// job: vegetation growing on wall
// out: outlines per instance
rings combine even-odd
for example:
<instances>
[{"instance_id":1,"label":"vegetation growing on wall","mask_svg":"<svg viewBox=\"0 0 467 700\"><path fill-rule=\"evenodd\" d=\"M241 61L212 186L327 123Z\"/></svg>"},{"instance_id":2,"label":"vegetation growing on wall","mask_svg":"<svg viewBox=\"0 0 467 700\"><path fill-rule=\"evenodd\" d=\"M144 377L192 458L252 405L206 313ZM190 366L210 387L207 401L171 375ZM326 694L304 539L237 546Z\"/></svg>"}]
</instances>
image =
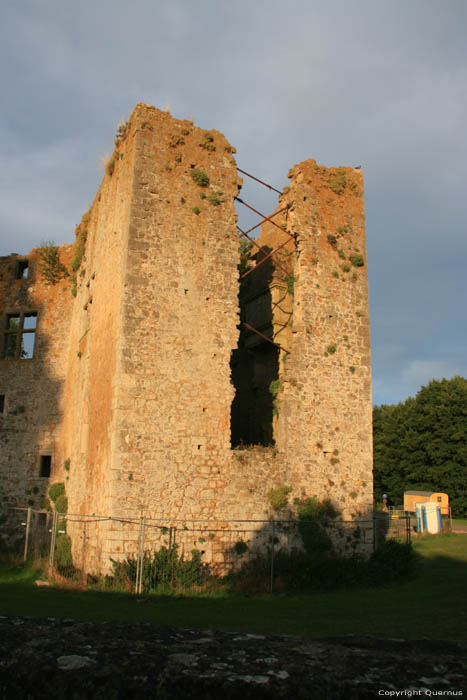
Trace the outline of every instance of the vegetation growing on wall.
<instances>
[{"instance_id":1,"label":"vegetation growing on wall","mask_svg":"<svg viewBox=\"0 0 467 700\"><path fill-rule=\"evenodd\" d=\"M208 175L201 169L193 168L195 169L191 169L190 174L192 178L197 185L201 187L205 187L209 186L210 181Z\"/></svg>"},{"instance_id":2,"label":"vegetation growing on wall","mask_svg":"<svg viewBox=\"0 0 467 700\"><path fill-rule=\"evenodd\" d=\"M292 491L292 487L284 485L271 489L267 492L267 499L271 507L275 512L279 512L283 510L287 507L288 503L289 495Z\"/></svg>"},{"instance_id":3,"label":"vegetation growing on wall","mask_svg":"<svg viewBox=\"0 0 467 700\"><path fill-rule=\"evenodd\" d=\"M76 238L74 246L74 255L71 263L71 267L74 272L78 270L84 257L87 238L87 229L90 218L90 210L84 214L79 225L76 227L75 232Z\"/></svg>"},{"instance_id":4,"label":"vegetation growing on wall","mask_svg":"<svg viewBox=\"0 0 467 700\"><path fill-rule=\"evenodd\" d=\"M39 251L39 268L42 276L48 284L54 285L62 279L68 276L68 271L65 265L60 262L60 254L58 246L56 246L54 241L45 241L41 243Z\"/></svg>"},{"instance_id":5,"label":"vegetation growing on wall","mask_svg":"<svg viewBox=\"0 0 467 700\"><path fill-rule=\"evenodd\" d=\"M277 416L279 412L278 405L278 395L282 387L282 383L280 379L276 379L271 382L269 386L269 391L273 398L273 414Z\"/></svg>"},{"instance_id":6,"label":"vegetation growing on wall","mask_svg":"<svg viewBox=\"0 0 467 700\"><path fill-rule=\"evenodd\" d=\"M345 169L339 168L335 174L331 174L328 179L328 184L331 189L334 193L338 195L342 194L346 186L346 178Z\"/></svg>"}]
</instances>

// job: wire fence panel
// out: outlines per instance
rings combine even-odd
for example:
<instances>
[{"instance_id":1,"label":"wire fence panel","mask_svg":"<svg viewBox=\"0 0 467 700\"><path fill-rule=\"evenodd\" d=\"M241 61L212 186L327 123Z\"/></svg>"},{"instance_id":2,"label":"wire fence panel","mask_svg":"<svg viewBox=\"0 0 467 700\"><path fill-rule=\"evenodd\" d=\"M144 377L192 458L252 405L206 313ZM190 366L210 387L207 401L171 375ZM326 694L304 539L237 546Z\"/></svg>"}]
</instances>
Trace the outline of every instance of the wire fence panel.
<instances>
[{"instance_id":1,"label":"wire fence panel","mask_svg":"<svg viewBox=\"0 0 467 700\"><path fill-rule=\"evenodd\" d=\"M188 580L199 583L200 571L217 577L236 572L253 563L270 578L270 590L273 590L277 557L283 563L285 557L305 551L312 557L323 551L335 552L346 557L356 554L368 556L390 538L410 543L410 517L400 514L381 513L366 521L260 520L241 521L140 518L122 518L81 514L50 513L28 509L15 509L10 525L16 554L22 554L24 559L49 557L49 576L61 581L85 585L99 581L111 583L117 579L138 594L152 585L176 585Z\"/></svg>"}]
</instances>

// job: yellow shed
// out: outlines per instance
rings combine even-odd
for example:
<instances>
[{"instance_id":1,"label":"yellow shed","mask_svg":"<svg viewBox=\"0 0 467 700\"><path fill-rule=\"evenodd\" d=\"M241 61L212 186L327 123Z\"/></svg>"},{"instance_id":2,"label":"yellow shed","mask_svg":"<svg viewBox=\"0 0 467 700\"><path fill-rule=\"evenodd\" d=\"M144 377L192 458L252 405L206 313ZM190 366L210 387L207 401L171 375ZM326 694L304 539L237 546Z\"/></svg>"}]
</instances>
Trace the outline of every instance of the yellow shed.
<instances>
[{"instance_id":1,"label":"yellow shed","mask_svg":"<svg viewBox=\"0 0 467 700\"><path fill-rule=\"evenodd\" d=\"M440 506L441 514L446 516L449 515L449 497L446 493L438 492L420 491L416 490L404 491L404 510L410 512L415 512L415 503L428 502L432 502L436 503Z\"/></svg>"}]
</instances>

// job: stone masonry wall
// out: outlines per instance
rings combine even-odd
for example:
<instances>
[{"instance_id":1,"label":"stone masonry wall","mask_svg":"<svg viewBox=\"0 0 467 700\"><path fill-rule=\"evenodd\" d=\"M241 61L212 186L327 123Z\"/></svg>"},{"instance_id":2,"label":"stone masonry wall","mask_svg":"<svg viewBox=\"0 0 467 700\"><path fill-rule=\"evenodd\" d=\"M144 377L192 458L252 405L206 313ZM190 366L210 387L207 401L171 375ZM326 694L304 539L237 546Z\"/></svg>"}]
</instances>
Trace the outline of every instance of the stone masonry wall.
<instances>
[{"instance_id":1,"label":"stone masonry wall","mask_svg":"<svg viewBox=\"0 0 467 700\"><path fill-rule=\"evenodd\" d=\"M204 547L206 559L223 566L226 546L232 546L229 519L267 520L274 516L267 495L271 488L291 486L290 500L310 496L332 499L344 518L366 516L372 508L370 351L362 173L352 168L324 168L311 159L293 167L278 206L288 208L278 219L296 239L284 251L289 277L276 270L251 285L250 313L254 315L254 297L273 300L267 334L280 334L279 372L272 446L231 449L231 406L235 394L229 363L239 337L238 239L234 201L241 185L231 147L221 133L202 129L141 103L116 138L116 148L99 191L79 230L88 231L84 256L76 272L75 298L67 282L51 288L19 281L10 287L0 281L0 308L38 308L38 359L0 361L0 393L7 394L7 412L0 419L10 432L2 464L7 499L25 498L41 451L52 442L57 465L70 458L67 486L70 512L133 518L164 518L169 525L179 520L208 520L216 534ZM70 525L75 563L88 571L104 568L109 558L136 551L138 530L123 534L122 524L89 525L87 543ZM265 225L259 242L274 248L286 236ZM15 259L8 258L2 263L6 281ZM9 411L18 404L26 407L24 415ZM52 481L63 480L63 471L52 475ZM37 389L26 394L34 377ZM289 507L279 517L293 516ZM196 537L187 547L199 546ZM262 297L261 285L270 287ZM262 524L256 526L260 542Z\"/></svg>"},{"instance_id":2,"label":"stone masonry wall","mask_svg":"<svg viewBox=\"0 0 467 700\"><path fill-rule=\"evenodd\" d=\"M358 515L364 516L372 513L372 475L371 374L363 183L361 170L349 168L326 168L309 159L290 170L290 187L281 198L281 205L289 203L287 226L296 236L296 250L293 324L289 358L282 366L283 389L279 397L278 448L286 453L296 484L309 495L331 498L346 519Z\"/></svg>"},{"instance_id":3,"label":"stone masonry wall","mask_svg":"<svg viewBox=\"0 0 467 700\"><path fill-rule=\"evenodd\" d=\"M64 361L68 346L68 320L72 303L67 278L54 285L49 284L40 273L39 249L35 249L27 256L14 255L0 259L0 322L1 326L0 351L0 395L4 396L3 411L0 415L0 473L1 505L39 508L51 481L63 480L63 464L66 457L63 446L62 426L64 407L63 402L66 367ZM4 332L9 314L36 313L37 317L33 357L24 359L5 358ZM51 456L51 478L40 476L41 455ZM63 246L60 251L61 262L68 263L72 246ZM28 278L17 278L18 263L28 264Z\"/></svg>"}]
</instances>

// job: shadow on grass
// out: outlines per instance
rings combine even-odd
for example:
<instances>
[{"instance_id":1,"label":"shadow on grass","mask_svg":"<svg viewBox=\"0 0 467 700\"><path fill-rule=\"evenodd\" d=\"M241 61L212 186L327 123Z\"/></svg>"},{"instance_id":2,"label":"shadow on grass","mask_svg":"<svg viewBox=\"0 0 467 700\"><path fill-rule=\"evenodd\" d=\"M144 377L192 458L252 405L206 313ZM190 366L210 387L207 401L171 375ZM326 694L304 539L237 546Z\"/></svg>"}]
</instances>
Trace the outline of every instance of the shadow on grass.
<instances>
[{"instance_id":1,"label":"shadow on grass","mask_svg":"<svg viewBox=\"0 0 467 700\"><path fill-rule=\"evenodd\" d=\"M29 567L3 564L0 569L0 615L69 618L96 622L108 621L147 622L155 624L199 628L210 627L227 631L279 634L295 634L310 637L350 634L389 637L445 639L460 640L467 638L467 537L453 535L414 543L418 556L413 577L384 587L341 590L328 593L303 593L247 596L224 591L173 596L150 594L139 598L131 594L114 591L103 592L88 590L36 587L33 582L38 574Z\"/></svg>"}]
</instances>

